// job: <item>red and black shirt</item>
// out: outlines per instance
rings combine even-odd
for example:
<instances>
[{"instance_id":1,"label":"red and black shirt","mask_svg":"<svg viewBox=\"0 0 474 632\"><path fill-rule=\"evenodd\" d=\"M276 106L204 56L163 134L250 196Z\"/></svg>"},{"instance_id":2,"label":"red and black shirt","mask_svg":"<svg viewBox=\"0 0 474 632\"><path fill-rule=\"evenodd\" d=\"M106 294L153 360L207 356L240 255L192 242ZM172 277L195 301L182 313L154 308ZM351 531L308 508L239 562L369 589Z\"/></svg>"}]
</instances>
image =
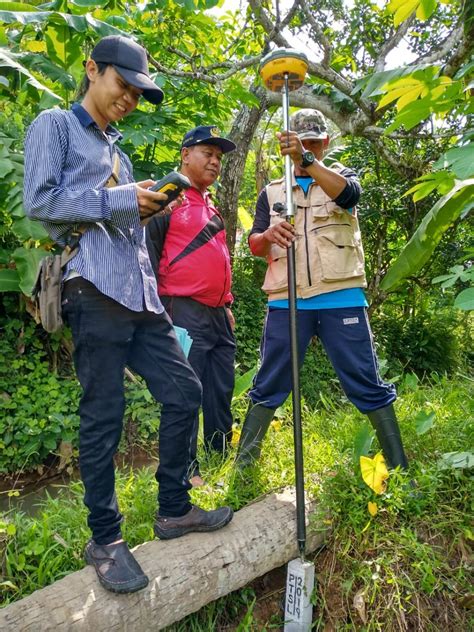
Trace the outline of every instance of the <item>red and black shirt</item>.
<instances>
[{"instance_id":1,"label":"red and black shirt","mask_svg":"<svg viewBox=\"0 0 474 632\"><path fill-rule=\"evenodd\" d=\"M193 187L186 191L184 203L173 210L172 214L162 216L156 215L151 219L146 228L147 245L151 261L157 274L159 296L180 296L189 297L199 302L212 307L224 306L232 301L230 256L226 242L226 235L223 218L213 205L209 193L202 193Z\"/></svg>"}]
</instances>

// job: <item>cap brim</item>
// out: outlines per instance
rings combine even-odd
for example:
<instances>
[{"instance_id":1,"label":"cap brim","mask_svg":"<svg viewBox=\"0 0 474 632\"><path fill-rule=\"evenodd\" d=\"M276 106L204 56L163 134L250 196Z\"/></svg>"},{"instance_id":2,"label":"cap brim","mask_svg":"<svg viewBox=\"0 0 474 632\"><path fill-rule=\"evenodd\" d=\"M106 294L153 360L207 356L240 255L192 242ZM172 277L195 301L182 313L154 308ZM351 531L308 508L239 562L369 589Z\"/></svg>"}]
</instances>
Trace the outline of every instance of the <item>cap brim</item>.
<instances>
[{"instance_id":1,"label":"cap brim","mask_svg":"<svg viewBox=\"0 0 474 632\"><path fill-rule=\"evenodd\" d=\"M164 95L163 91L148 77L146 75L114 64L113 66L115 69L123 78L127 83L135 87L143 90L142 95L146 100L153 104L158 105L163 101Z\"/></svg>"},{"instance_id":2,"label":"cap brim","mask_svg":"<svg viewBox=\"0 0 474 632\"><path fill-rule=\"evenodd\" d=\"M326 132L322 132L318 134L319 133L308 131L310 132L306 132L300 133L298 134L298 138L301 140L323 140L328 138L328 133Z\"/></svg>"},{"instance_id":3,"label":"cap brim","mask_svg":"<svg viewBox=\"0 0 474 632\"><path fill-rule=\"evenodd\" d=\"M223 138L219 137L213 137L201 140L196 142L186 143L182 145L182 148L187 147L198 145L216 145L221 148L223 153L227 153L232 151L236 149L236 145L228 139Z\"/></svg>"}]
</instances>

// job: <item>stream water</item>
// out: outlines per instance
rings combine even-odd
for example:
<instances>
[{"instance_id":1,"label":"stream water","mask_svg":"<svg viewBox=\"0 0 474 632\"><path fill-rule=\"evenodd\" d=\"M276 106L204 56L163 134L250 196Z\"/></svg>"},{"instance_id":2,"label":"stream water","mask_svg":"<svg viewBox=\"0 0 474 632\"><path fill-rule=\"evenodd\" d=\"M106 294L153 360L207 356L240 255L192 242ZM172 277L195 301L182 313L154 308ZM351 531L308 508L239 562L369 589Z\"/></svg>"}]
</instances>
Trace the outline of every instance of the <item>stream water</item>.
<instances>
[{"instance_id":1,"label":"stream water","mask_svg":"<svg viewBox=\"0 0 474 632\"><path fill-rule=\"evenodd\" d=\"M75 468L70 474L64 471L60 473L55 473L53 468L49 468L42 474L36 472L10 477L0 477L0 514L12 510L18 510L34 517L41 508L41 504L49 496L54 498L61 494L67 494L70 482L80 478L79 469ZM135 470L146 468L150 468L155 471L158 463L157 459L142 451L135 451L128 455L118 455L116 459L117 468L129 470L131 468Z\"/></svg>"}]
</instances>

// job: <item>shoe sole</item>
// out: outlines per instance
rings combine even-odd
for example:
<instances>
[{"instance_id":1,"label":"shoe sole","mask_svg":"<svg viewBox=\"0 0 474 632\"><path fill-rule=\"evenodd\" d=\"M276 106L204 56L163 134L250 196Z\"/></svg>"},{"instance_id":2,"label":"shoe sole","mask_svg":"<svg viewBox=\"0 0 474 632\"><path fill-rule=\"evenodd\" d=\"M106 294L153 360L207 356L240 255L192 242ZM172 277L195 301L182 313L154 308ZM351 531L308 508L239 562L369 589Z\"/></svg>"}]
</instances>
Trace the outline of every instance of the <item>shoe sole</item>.
<instances>
[{"instance_id":1,"label":"shoe sole","mask_svg":"<svg viewBox=\"0 0 474 632\"><path fill-rule=\"evenodd\" d=\"M96 568L92 557L91 557L86 549L84 553L84 558L87 564L93 567L96 572L97 577L101 585L108 591L121 594L136 592L144 588L148 585L149 581L148 577L144 575L131 581L118 584L112 583L108 581L99 574Z\"/></svg>"},{"instance_id":2,"label":"shoe sole","mask_svg":"<svg viewBox=\"0 0 474 632\"><path fill-rule=\"evenodd\" d=\"M176 527L162 532L155 524L154 529L155 536L162 540L167 540L177 538L193 532L211 532L224 527L232 520L234 511L230 510L229 514L222 520L218 523L210 527L208 526L200 526L184 528Z\"/></svg>"}]
</instances>

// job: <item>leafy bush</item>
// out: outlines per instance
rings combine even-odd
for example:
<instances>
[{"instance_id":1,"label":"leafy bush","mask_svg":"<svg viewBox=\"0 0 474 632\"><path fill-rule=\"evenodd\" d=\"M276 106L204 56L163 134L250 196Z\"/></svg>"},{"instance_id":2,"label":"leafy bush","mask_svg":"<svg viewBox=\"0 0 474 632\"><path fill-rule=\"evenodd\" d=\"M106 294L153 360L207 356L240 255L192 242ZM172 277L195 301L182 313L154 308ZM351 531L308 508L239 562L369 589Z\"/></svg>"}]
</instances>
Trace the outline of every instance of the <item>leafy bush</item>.
<instances>
[{"instance_id":1,"label":"leafy bush","mask_svg":"<svg viewBox=\"0 0 474 632\"><path fill-rule=\"evenodd\" d=\"M141 378L136 378L135 382L126 382L126 406L124 418L124 429L119 449L122 453L132 446L139 446L148 450L156 443L158 435L161 405L154 399Z\"/></svg>"},{"instance_id":2,"label":"leafy bush","mask_svg":"<svg viewBox=\"0 0 474 632\"><path fill-rule=\"evenodd\" d=\"M401 367L406 371L411 371L420 376L433 373L451 375L462 366L467 359L465 355L470 345L465 338L470 334L461 326L463 317L458 315L454 309L443 309L420 312L413 317L406 318L389 309L372 317L372 324L377 342L382 351L381 355L386 358L392 373L399 373Z\"/></svg>"},{"instance_id":3,"label":"leafy bush","mask_svg":"<svg viewBox=\"0 0 474 632\"><path fill-rule=\"evenodd\" d=\"M79 422L77 411L79 396L79 387L76 382L50 372L48 363L44 362L40 351L26 358L22 357L13 361L11 368L21 375L21 384L10 393L3 390L0 402L0 472L16 471L31 468L44 462L47 456L56 450L61 441L75 443Z\"/></svg>"},{"instance_id":4,"label":"leafy bush","mask_svg":"<svg viewBox=\"0 0 474 632\"><path fill-rule=\"evenodd\" d=\"M325 394L333 397L339 397L345 401L347 401L340 386L339 381L329 360L319 340L313 340L310 344L307 351L301 373L300 384L301 382L301 394L308 406L314 409L318 407L323 399L324 406Z\"/></svg>"},{"instance_id":5,"label":"leafy bush","mask_svg":"<svg viewBox=\"0 0 474 632\"><path fill-rule=\"evenodd\" d=\"M233 263L233 283L232 290L235 300L232 308L236 322L235 333L237 348L237 362L241 374L255 366L259 357L259 348L264 319L266 311L267 298L261 289L266 267L266 263L263 259L251 256L248 248L246 235L244 235Z\"/></svg>"},{"instance_id":6,"label":"leafy bush","mask_svg":"<svg viewBox=\"0 0 474 632\"><path fill-rule=\"evenodd\" d=\"M0 344L0 448L0 472L9 472L30 469L44 462L47 456L56 450L62 441L74 443L79 423L77 412L79 396L79 386L77 382L50 370L49 361L33 322L26 326L19 320L13 319L4 326L4 335Z\"/></svg>"},{"instance_id":7,"label":"leafy bush","mask_svg":"<svg viewBox=\"0 0 474 632\"><path fill-rule=\"evenodd\" d=\"M60 370L51 369L51 353L58 355L60 347L60 338L46 335L31 320L25 325L21 320L12 318L3 323L3 334L0 344L0 473L28 471L45 462L51 454L55 453L62 442L70 443L75 450L78 446L79 417L77 413L81 391L79 383L72 374L70 360L60 363ZM156 442L161 408L151 395L142 380L137 378L134 382L126 381L126 394L127 404L125 412L124 430L120 450L125 451L132 445L150 446L151 442ZM67 338L69 333L65 330L62 334Z\"/></svg>"}]
</instances>

